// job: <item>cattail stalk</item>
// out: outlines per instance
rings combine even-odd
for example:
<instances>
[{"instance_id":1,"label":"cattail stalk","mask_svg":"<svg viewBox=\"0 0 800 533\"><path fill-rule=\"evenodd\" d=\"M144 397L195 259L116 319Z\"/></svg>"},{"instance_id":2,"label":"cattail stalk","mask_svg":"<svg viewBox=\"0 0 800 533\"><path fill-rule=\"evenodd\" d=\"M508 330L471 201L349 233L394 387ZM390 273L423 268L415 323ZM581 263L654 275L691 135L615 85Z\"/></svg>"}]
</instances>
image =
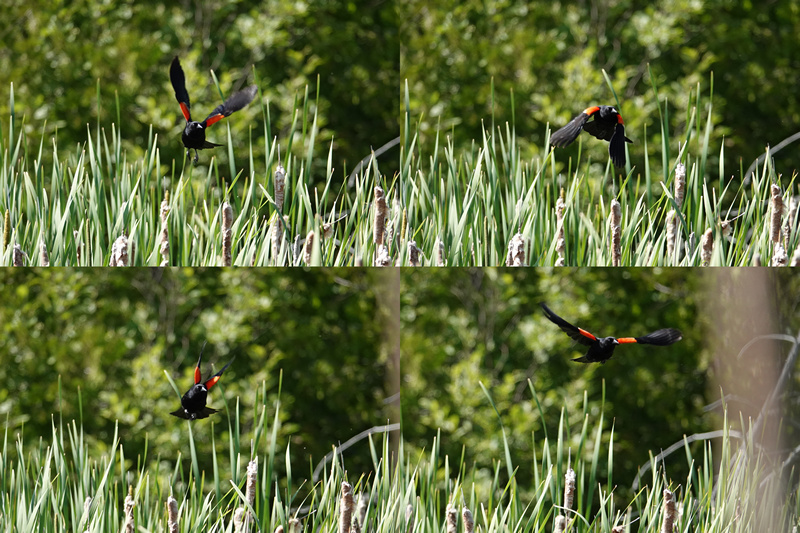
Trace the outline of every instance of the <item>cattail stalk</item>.
<instances>
[{"instance_id":1,"label":"cattail stalk","mask_svg":"<svg viewBox=\"0 0 800 533\"><path fill-rule=\"evenodd\" d=\"M783 204L780 186L777 184L771 184L771 224L770 237L773 243L780 243L781 225L781 219L783 212Z\"/></svg>"},{"instance_id":2,"label":"cattail stalk","mask_svg":"<svg viewBox=\"0 0 800 533\"><path fill-rule=\"evenodd\" d=\"M466 506L462 508L462 522L464 526L464 533L474 533L474 521L473 516L470 510Z\"/></svg>"},{"instance_id":3,"label":"cattail stalk","mask_svg":"<svg viewBox=\"0 0 800 533\"><path fill-rule=\"evenodd\" d=\"M446 510L446 533L456 533L457 529L457 519L458 513L456 507L451 504L448 504Z\"/></svg>"},{"instance_id":4,"label":"cattail stalk","mask_svg":"<svg viewBox=\"0 0 800 533\"><path fill-rule=\"evenodd\" d=\"M706 230L701 239L701 266L709 266L712 257L714 241L713 240L713 236L711 228Z\"/></svg>"},{"instance_id":5,"label":"cattail stalk","mask_svg":"<svg viewBox=\"0 0 800 533\"><path fill-rule=\"evenodd\" d=\"M663 509L663 515L661 533L672 533L675 516L676 507L674 497L674 493L664 488L663 494L664 498Z\"/></svg>"},{"instance_id":6,"label":"cattail stalk","mask_svg":"<svg viewBox=\"0 0 800 533\"><path fill-rule=\"evenodd\" d=\"M159 252L162 257L161 267L169 265L169 236L168 217L170 209L169 206L169 190L165 190L164 197L161 203L160 212L161 230L159 244Z\"/></svg>"},{"instance_id":7,"label":"cattail stalk","mask_svg":"<svg viewBox=\"0 0 800 533\"><path fill-rule=\"evenodd\" d=\"M167 501L168 519L168 529L169 533L178 533L179 528L178 517L178 507L177 500L171 496L169 496Z\"/></svg>"},{"instance_id":8,"label":"cattail stalk","mask_svg":"<svg viewBox=\"0 0 800 533\"><path fill-rule=\"evenodd\" d=\"M556 247L557 259L554 266L565 266L565 242L564 227L565 197L565 191L562 187L560 193L555 205L557 226L556 243Z\"/></svg>"},{"instance_id":9,"label":"cattail stalk","mask_svg":"<svg viewBox=\"0 0 800 533\"><path fill-rule=\"evenodd\" d=\"M112 251L110 261L110 266L115 267L123 267L128 266L129 262L128 249L128 237L123 233L114 242L112 246Z\"/></svg>"},{"instance_id":10,"label":"cattail stalk","mask_svg":"<svg viewBox=\"0 0 800 533\"><path fill-rule=\"evenodd\" d=\"M611 244L612 266L621 266L621 205L615 198L611 203L611 211L609 221L611 233Z\"/></svg>"},{"instance_id":11,"label":"cattail stalk","mask_svg":"<svg viewBox=\"0 0 800 533\"><path fill-rule=\"evenodd\" d=\"M129 490L124 502L125 525L124 530L125 533L135 533L135 521L133 513L133 509L135 505L133 497L133 489L132 485L129 485Z\"/></svg>"},{"instance_id":12,"label":"cattail stalk","mask_svg":"<svg viewBox=\"0 0 800 533\"><path fill-rule=\"evenodd\" d=\"M232 265L232 234L233 214L232 207L227 201L222 204L222 252L223 266L228 267Z\"/></svg>"},{"instance_id":13,"label":"cattail stalk","mask_svg":"<svg viewBox=\"0 0 800 533\"><path fill-rule=\"evenodd\" d=\"M354 503L351 484L342 481L341 487L340 510L339 533L350 533L352 512Z\"/></svg>"},{"instance_id":14,"label":"cattail stalk","mask_svg":"<svg viewBox=\"0 0 800 533\"><path fill-rule=\"evenodd\" d=\"M513 236L508 245L508 250L506 260L506 266L516 267L525 266L525 239L521 233L518 233Z\"/></svg>"}]
</instances>

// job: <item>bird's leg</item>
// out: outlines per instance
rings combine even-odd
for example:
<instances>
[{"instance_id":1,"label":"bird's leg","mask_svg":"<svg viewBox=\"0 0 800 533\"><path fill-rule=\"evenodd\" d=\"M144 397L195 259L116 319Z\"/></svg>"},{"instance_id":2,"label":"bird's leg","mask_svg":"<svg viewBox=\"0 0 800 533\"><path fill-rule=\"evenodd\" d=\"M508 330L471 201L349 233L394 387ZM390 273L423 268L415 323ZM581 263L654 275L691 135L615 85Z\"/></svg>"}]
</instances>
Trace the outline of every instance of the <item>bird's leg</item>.
<instances>
[{"instance_id":1,"label":"bird's leg","mask_svg":"<svg viewBox=\"0 0 800 533\"><path fill-rule=\"evenodd\" d=\"M198 150L196 149L195 149L195 156L193 160L193 164L197 165L199 158Z\"/></svg>"}]
</instances>

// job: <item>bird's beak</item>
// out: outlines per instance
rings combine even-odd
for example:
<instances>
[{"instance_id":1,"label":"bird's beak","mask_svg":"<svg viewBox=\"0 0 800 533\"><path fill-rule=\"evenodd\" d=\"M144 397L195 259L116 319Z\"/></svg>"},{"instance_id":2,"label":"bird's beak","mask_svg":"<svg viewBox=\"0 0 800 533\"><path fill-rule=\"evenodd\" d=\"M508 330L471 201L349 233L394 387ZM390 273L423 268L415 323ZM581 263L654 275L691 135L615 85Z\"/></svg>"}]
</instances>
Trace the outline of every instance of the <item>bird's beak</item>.
<instances>
[{"instance_id":1,"label":"bird's beak","mask_svg":"<svg viewBox=\"0 0 800 533\"><path fill-rule=\"evenodd\" d=\"M613 342L616 345L620 344L619 343L617 339L614 339Z\"/></svg>"}]
</instances>

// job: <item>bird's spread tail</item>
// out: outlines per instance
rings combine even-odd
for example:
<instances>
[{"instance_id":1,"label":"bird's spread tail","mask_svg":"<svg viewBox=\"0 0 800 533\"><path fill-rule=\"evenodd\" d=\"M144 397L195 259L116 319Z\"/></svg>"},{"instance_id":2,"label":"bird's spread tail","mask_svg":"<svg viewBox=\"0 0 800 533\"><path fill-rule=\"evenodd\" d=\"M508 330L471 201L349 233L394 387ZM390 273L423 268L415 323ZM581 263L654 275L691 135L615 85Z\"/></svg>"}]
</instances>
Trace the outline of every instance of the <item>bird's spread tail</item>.
<instances>
[{"instance_id":1,"label":"bird's spread tail","mask_svg":"<svg viewBox=\"0 0 800 533\"><path fill-rule=\"evenodd\" d=\"M667 329L661 329L644 336L635 339L637 343L663 346L672 344L682 339L682 335L680 331L676 329L669 328Z\"/></svg>"}]
</instances>

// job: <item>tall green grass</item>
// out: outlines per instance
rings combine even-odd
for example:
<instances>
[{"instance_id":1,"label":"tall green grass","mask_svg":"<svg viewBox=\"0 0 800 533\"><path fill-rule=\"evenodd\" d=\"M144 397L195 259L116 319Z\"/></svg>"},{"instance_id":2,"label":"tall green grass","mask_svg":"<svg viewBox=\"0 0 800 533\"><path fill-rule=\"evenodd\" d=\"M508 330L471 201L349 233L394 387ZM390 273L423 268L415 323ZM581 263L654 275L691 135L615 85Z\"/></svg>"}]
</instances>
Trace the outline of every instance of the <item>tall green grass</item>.
<instances>
[{"instance_id":1,"label":"tall green grass","mask_svg":"<svg viewBox=\"0 0 800 533\"><path fill-rule=\"evenodd\" d=\"M348 188L346 176L333 168L333 144L325 150L316 145L317 119L315 100L308 90L296 100L292 127L280 137L273 134L268 102L259 94L261 106L264 160L254 160L254 141L234 143L227 124L227 166L221 166L213 151L203 151L202 158L208 169L193 166L189 158L173 163L162 160L158 134L150 130L144 157L131 161L121 147L123 132L117 123L107 129L98 122L94 133L88 127L86 141L77 147L63 147L42 137L36 144L20 130L12 83L7 128L0 127L0 205L6 219L4 240L0 249L0 264L13 265L15 244L19 251L17 258L24 265L108 266L113 242L125 234L128 239L128 264L159 266L164 260L161 253L162 230L168 239L165 264L173 266L221 266L223 253L222 205L228 201L234 214L231 229L233 265L354 265L362 257L367 264L373 256L371 203L373 186L380 185L390 192L393 184L385 183L374 159L356 176L353 186ZM281 166L285 172L285 200L278 205L275 200L274 174ZM323 238L311 239L306 261L303 247L310 231L319 237L328 226ZM271 226L283 236L273 253ZM325 176L311 175L312 169L324 167ZM166 208L163 225L161 203L166 199ZM44 159L52 159L52 166L44 167ZM235 153L234 146L247 147Z\"/></svg>"},{"instance_id":2,"label":"tall green grass","mask_svg":"<svg viewBox=\"0 0 800 533\"><path fill-rule=\"evenodd\" d=\"M419 131L412 123L407 84L405 90L405 117L402 125L400 203L407 208L408 234L421 250L425 264L435 264L441 242L447 266L494 266L506 264L506 255L513 237L519 233L525 239L525 264L553 267L558 260L559 227L555 211L556 199L564 193L564 263L568 266L611 266L610 204L615 198L621 205L621 266L697 266L705 264L701 253L702 237L710 229L713 248L708 264L734 266L776 262L776 242L771 241L771 184L783 182L781 226L789 228L779 239L790 263L800 241L797 230L797 209L789 210L791 198L797 194L795 176L782 180L769 155L750 177L740 168L735 183L727 177L734 173L724 167L724 146L710 147L713 83L708 98L702 96L699 87L690 100L695 104L685 111L686 132L679 138L669 137L673 130L666 103L659 99L657 84L651 76L654 98L658 103L661 146L648 146L646 130L638 135L644 140L645 158L633 169L629 157L626 169L615 170L608 161L603 167L589 162L583 155L565 162L561 151L550 149L548 139L537 155L524 152L512 124L486 127L469 149L457 151L449 138L437 131L432 147L419 145ZM666 216L674 208L677 214L677 253L667 254ZM675 172L679 163L686 168L686 195L682 204L675 203ZM713 150L719 150L719 169L707 168Z\"/></svg>"},{"instance_id":3,"label":"tall green grass","mask_svg":"<svg viewBox=\"0 0 800 533\"><path fill-rule=\"evenodd\" d=\"M427 450L411 455L400 440L397 456L390 453L389 438L370 440L372 472L356 479L347 477L347 454L335 454L316 482L309 471L286 462L284 478L279 479L276 466L282 460L281 445L277 442L280 401L268 409L263 389L255 414L240 413L238 407L229 412L227 442L214 442L213 471L202 471L193 445L198 423L184 422L189 451L188 462L179 457L173 465L159 457L158 450L148 450L144 457L126 458L124 439L115 433L107 455L91 458L81 424L54 418L52 433L30 443L10 435L7 422L0 458L0 526L4 531L36 532L75 531L106 532L125 530L124 498L130 494L134 531L164 531L167 527L167 498L175 497L178 508L178 531L233 531L236 512L252 511L251 531L290 531L290 520L299 520L303 531L352 531L350 527L341 528L342 483L346 481L354 487L356 531L429 533L446 531L446 507L471 510L477 529L488 533L552 531L559 515L568 519L572 531L663 531L665 488L676 495L675 531L733 532L756 531L787 531L799 518L797 488L783 485L792 475L759 447L752 430L741 440L723 428L718 447L707 442L696 456L687 442L684 448L691 467L685 478L671 480L655 457L631 501L620 501L614 494L618 485L634 483L614 476L613 424L607 429L602 410L598 416L584 411L583 422L571 429L564 409L548 412L530 388L539 417L559 417L558 435L532 435L541 453L522 464L512 464L506 439L489 476L460 459L441 455L441 434L434 437ZM564 508L565 477L571 468L576 475L573 507ZM245 471L248 461L258 458L255 491L246 490ZM521 468L534 472L532 487L518 487L514 476ZM239 428L253 423L255 437L245 442Z\"/></svg>"}]
</instances>

